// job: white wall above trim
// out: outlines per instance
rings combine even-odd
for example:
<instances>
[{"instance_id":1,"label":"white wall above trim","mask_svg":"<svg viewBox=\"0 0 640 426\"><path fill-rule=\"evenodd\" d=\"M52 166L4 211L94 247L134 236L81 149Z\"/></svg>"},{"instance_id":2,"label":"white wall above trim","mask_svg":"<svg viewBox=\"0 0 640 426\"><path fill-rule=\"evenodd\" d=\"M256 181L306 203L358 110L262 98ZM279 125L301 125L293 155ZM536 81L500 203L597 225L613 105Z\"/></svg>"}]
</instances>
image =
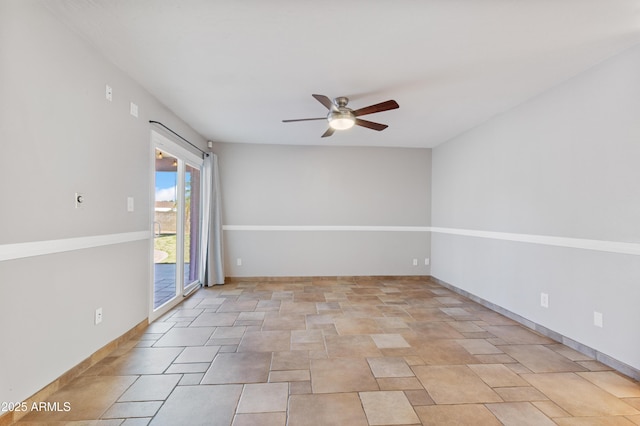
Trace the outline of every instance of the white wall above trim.
<instances>
[{"instance_id":1,"label":"white wall above trim","mask_svg":"<svg viewBox=\"0 0 640 426\"><path fill-rule=\"evenodd\" d=\"M271 225L224 225L222 230L229 231L375 231L398 232L429 232L431 228L424 226L337 226L329 225L325 226L319 225L293 225L289 226Z\"/></svg>"},{"instance_id":2,"label":"white wall above trim","mask_svg":"<svg viewBox=\"0 0 640 426\"><path fill-rule=\"evenodd\" d=\"M475 237L502 240L545 245L608 252L621 254L640 255L640 243L633 243L610 241L548 236L542 235L521 234L474 230L451 228L429 227L430 232Z\"/></svg>"},{"instance_id":3,"label":"white wall above trim","mask_svg":"<svg viewBox=\"0 0 640 426\"><path fill-rule=\"evenodd\" d=\"M152 236L151 231L137 231L133 232L91 236L54 240L30 242L0 245L0 261L45 255L76 250L79 250L102 246L118 244L148 239Z\"/></svg>"}]
</instances>

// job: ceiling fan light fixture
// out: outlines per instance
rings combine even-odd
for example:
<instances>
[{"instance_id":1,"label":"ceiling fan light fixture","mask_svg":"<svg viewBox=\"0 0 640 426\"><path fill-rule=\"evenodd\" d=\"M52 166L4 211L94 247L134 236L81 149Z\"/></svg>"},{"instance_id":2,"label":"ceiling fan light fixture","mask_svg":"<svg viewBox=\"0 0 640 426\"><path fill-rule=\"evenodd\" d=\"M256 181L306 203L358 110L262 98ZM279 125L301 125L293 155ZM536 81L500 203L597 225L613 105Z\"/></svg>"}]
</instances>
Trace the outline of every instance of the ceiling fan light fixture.
<instances>
[{"instance_id":1,"label":"ceiling fan light fixture","mask_svg":"<svg viewBox=\"0 0 640 426\"><path fill-rule=\"evenodd\" d=\"M355 125L355 117L351 111L342 111L338 112L331 112L328 117L329 126L335 130L345 130L350 128Z\"/></svg>"}]
</instances>

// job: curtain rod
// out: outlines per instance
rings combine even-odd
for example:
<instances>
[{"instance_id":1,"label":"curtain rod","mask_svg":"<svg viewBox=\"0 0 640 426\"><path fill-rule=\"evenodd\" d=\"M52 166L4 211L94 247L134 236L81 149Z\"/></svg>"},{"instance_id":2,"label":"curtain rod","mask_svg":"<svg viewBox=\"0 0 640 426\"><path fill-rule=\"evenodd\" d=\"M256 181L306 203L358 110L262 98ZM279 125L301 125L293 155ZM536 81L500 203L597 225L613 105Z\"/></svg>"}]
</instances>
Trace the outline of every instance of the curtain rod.
<instances>
[{"instance_id":1,"label":"curtain rod","mask_svg":"<svg viewBox=\"0 0 640 426\"><path fill-rule=\"evenodd\" d=\"M201 152L204 156L209 156L209 153L206 152L201 149L197 146L174 131L160 122L152 120L150 120L149 123L154 124L160 125L161 126L190 145L197 150Z\"/></svg>"}]
</instances>

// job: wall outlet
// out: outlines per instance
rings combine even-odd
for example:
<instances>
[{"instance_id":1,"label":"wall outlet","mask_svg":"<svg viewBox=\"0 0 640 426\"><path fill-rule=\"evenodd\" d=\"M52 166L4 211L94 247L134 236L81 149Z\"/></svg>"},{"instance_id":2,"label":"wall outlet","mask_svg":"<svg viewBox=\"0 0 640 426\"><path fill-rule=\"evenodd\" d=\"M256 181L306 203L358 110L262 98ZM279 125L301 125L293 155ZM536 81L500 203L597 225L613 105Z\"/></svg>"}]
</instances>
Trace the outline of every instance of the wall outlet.
<instances>
[{"instance_id":1,"label":"wall outlet","mask_svg":"<svg viewBox=\"0 0 640 426\"><path fill-rule=\"evenodd\" d=\"M112 89L109 85L106 85L105 88L105 96L106 100L111 101L112 101L113 90Z\"/></svg>"},{"instance_id":2,"label":"wall outlet","mask_svg":"<svg viewBox=\"0 0 640 426\"><path fill-rule=\"evenodd\" d=\"M430 258L425 258L424 260L424 264L425 266L429 266L430 264Z\"/></svg>"},{"instance_id":3,"label":"wall outlet","mask_svg":"<svg viewBox=\"0 0 640 426\"><path fill-rule=\"evenodd\" d=\"M594 311L594 326L602 328L603 326L603 314L599 312Z\"/></svg>"},{"instance_id":4,"label":"wall outlet","mask_svg":"<svg viewBox=\"0 0 640 426\"><path fill-rule=\"evenodd\" d=\"M85 201L85 198L83 193L76 192L74 197L75 199L75 208L77 209L82 207Z\"/></svg>"},{"instance_id":5,"label":"wall outlet","mask_svg":"<svg viewBox=\"0 0 640 426\"><path fill-rule=\"evenodd\" d=\"M413 266L418 266L418 259L416 258L414 258L412 262Z\"/></svg>"},{"instance_id":6,"label":"wall outlet","mask_svg":"<svg viewBox=\"0 0 640 426\"><path fill-rule=\"evenodd\" d=\"M540 296L540 306L546 308L550 307L549 306L549 295L546 293L541 293Z\"/></svg>"},{"instance_id":7,"label":"wall outlet","mask_svg":"<svg viewBox=\"0 0 640 426\"><path fill-rule=\"evenodd\" d=\"M95 325L97 325L101 323L103 318L103 312L101 307L95 310Z\"/></svg>"},{"instance_id":8,"label":"wall outlet","mask_svg":"<svg viewBox=\"0 0 640 426\"><path fill-rule=\"evenodd\" d=\"M236 263L237 266L242 266L242 260L241 258L237 258Z\"/></svg>"},{"instance_id":9,"label":"wall outlet","mask_svg":"<svg viewBox=\"0 0 640 426\"><path fill-rule=\"evenodd\" d=\"M129 212L133 212L134 210L134 197L127 197L127 211Z\"/></svg>"}]
</instances>

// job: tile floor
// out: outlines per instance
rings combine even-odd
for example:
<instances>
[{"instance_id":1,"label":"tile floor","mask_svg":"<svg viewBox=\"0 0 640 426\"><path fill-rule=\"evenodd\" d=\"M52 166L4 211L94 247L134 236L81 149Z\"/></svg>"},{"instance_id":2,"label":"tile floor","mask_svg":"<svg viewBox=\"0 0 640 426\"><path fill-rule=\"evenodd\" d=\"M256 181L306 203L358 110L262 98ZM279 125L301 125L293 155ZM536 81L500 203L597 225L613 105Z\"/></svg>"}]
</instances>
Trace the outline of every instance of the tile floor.
<instances>
[{"instance_id":1,"label":"tile floor","mask_svg":"<svg viewBox=\"0 0 640 426\"><path fill-rule=\"evenodd\" d=\"M368 425L640 425L640 384L583 355L531 331L432 282L412 280L341 279L291 282L242 282L200 290L175 309L148 327L143 335L129 342L52 396L49 401L70 402L71 411L55 413L33 412L20 420L19 425L231 425L235 426Z\"/></svg>"}]
</instances>

